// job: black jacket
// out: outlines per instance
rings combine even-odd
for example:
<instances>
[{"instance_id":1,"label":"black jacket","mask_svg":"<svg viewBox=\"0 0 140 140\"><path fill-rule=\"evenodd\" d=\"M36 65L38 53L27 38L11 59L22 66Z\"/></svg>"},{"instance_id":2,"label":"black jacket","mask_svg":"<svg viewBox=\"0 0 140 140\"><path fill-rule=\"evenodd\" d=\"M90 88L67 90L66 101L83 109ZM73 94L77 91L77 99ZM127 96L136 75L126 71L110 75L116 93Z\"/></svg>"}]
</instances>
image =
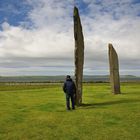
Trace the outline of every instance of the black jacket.
<instances>
[{"instance_id":1,"label":"black jacket","mask_svg":"<svg viewBox=\"0 0 140 140\"><path fill-rule=\"evenodd\" d=\"M63 86L63 90L66 94L73 95L75 94L76 90L76 88L74 82L73 83L72 79L67 79L64 84Z\"/></svg>"}]
</instances>

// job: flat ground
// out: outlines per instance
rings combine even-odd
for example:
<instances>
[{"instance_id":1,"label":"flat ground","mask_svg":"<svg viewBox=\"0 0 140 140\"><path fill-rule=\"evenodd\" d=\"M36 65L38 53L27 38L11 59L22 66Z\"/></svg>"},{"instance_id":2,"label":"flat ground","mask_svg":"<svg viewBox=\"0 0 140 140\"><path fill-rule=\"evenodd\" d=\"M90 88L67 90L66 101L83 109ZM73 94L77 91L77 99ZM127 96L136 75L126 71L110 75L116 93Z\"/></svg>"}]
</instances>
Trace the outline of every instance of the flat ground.
<instances>
[{"instance_id":1,"label":"flat ground","mask_svg":"<svg viewBox=\"0 0 140 140\"><path fill-rule=\"evenodd\" d=\"M83 92L83 104L81 107L77 107L75 111L66 111L65 106L65 97L62 88L62 84L50 85L35 85L29 86L25 85L11 86L7 86L1 85L0 88L0 140L140 140L140 83L124 83L121 85L122 89L122 94L118 95L112 95L110 92L110 88L109 84L103 84L85 84Z\"/></svg>"}]
</instances>

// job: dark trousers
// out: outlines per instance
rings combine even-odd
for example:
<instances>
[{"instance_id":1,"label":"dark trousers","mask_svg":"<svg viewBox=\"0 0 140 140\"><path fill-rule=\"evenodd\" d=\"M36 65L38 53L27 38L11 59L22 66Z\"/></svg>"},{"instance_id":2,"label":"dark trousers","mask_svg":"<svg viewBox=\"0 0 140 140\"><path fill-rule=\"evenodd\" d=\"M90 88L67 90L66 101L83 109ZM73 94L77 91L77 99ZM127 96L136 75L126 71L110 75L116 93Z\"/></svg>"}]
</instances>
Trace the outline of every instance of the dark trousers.
<instances>
[{"instance_id":1,"label":"dark trousers","mask_svg":"<svg viewBox=\"0 0 140 140\"><path fill-rule=\"evenodd\" d=\"M70 98L71 100L72 109L75 109L74 96L75 95L66 94L66 103L67 109L70 109Z\"/></svg>"}]
</instances>

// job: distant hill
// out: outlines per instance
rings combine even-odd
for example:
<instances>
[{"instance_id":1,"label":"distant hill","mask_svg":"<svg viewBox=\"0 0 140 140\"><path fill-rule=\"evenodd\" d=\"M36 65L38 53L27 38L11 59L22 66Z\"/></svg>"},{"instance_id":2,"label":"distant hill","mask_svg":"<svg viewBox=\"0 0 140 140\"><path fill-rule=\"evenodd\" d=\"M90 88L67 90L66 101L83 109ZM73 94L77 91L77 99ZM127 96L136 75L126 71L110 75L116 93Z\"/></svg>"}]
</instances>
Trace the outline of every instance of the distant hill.
<instances>
[{"instance_id":1,"label":"distant hill","mask_svg":"<svg viewBox=\"0 0 140 140\"><path fill-rule=\"evenodd\" d=\"M99 75L91 76L85 75L84 77L84 81L87 82L91 81L92 83L92 81L95 82L109 82L109 75ZM139 77L132 75L121 75L120 78L121 81L124 82L128 82L131 81L129 82L133 81L131 82L136 81L140 81L140 77Z\"/></svg>"},{"instance_id":2,"label":"distant hill","mask_svg":"<svg viewBox=\"0 0 140 140\"><path fill-rule=\"evenodd\" d=\"M64 75L61 75L57 76L1 76L0 78L0 82L61 82L65 81L65 77ZM109 82L109 75L84 75L83 81L86 82ZM126 82L133 81L131 82L136 81L140 81L140 77L138 77L131 75L121 75L120 77L121 81Z\"/></svg>"}]
</instances>

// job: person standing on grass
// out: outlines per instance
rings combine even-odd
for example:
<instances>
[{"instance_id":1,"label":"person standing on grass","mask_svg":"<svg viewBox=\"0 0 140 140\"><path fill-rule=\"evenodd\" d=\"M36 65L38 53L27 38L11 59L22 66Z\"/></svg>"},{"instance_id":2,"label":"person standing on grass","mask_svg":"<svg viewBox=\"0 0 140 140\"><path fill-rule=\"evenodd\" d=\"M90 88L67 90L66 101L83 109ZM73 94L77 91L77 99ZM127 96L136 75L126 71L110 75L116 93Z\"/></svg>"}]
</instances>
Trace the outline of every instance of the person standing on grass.
<instances>
[{"instance_id":1,"label":"person standing on grass","mask_svg":"<svg viewBox=\"0 0 140 140\"><path fill-rule=\"evenodd\" d=\"M75 84L70 76L71 75L67 75L66 77L66 81L64 82L63 89L64 93L65 91L66 99L66 104L67 110L70 110L71 109L70 106L70 100L71 98L72 109L76 109L75 108L75 105L74 100L75 96L76 88Z\"/></svg>"}]
</instances>

